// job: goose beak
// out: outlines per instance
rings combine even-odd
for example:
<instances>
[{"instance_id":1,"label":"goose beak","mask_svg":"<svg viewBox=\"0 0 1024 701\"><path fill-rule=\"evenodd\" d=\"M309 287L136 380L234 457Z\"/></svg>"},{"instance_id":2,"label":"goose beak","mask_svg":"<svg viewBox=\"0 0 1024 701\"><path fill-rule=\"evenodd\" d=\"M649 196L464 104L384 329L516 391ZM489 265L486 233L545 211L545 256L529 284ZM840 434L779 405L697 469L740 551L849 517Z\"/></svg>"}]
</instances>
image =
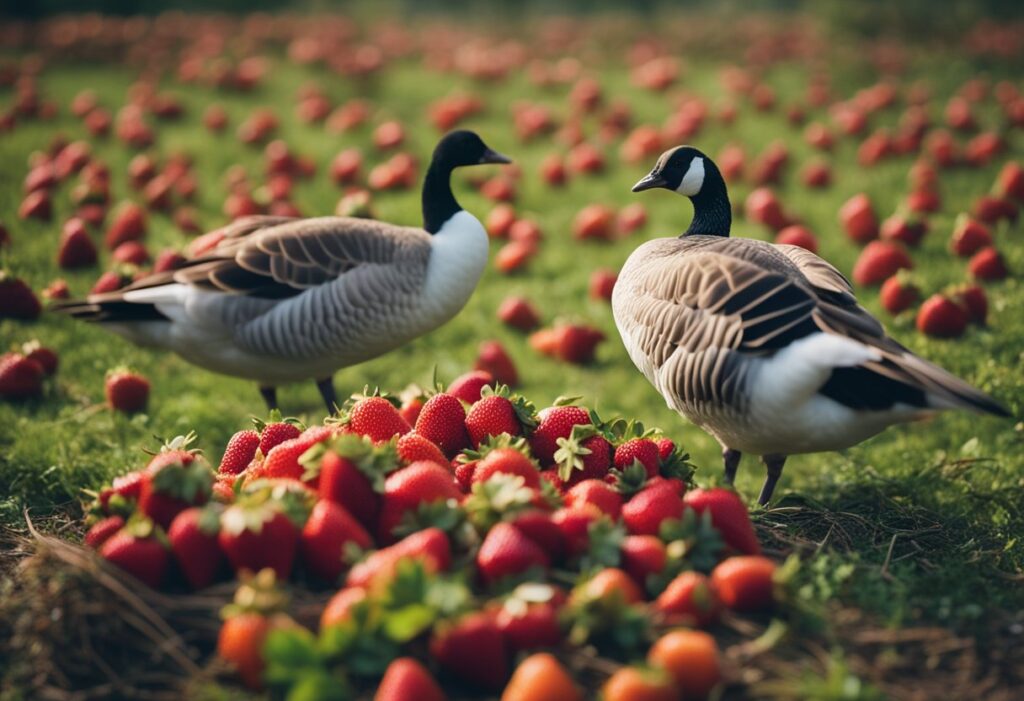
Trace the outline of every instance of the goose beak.
<instances>
[{"instance_id":1,"label":"goose beak","mask_svg":"<svg viewBox=\"0 0 1024 701\"><path fill-rule=\"evenodd\" d=\"M666 187L667 183L665 179L659 174L648 173L649 174L636 183L632 188L631 192L639 192L651 189Z\"/></svg>"},{"instance_id":2,"label":"goose beak","mask_svg":"<svg viewBox=\"0 0 1024 701\"><path fill-rule=\"evenodd\" d=\"M489 148L488 147L480 159L479 164L509 164L513 161L508 157Z\"/></svg>"}]
</instances>

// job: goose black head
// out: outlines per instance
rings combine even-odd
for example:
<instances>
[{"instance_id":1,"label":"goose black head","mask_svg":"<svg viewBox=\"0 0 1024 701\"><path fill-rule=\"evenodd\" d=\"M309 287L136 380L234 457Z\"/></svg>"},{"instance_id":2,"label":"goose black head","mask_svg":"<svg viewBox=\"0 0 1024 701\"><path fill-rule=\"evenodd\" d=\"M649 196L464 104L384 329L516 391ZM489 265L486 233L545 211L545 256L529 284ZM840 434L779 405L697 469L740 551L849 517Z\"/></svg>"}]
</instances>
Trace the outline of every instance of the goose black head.
<instances>
[{"instance_id":1,"label":"goose black head","mask_svg":"<svg viewBox=\"0 0 1024 701\"><path fill-rule=\"evenodd\" d=\"M445 135L436 146L433 156L434 162L440 163L450 168L484 164L506 164L511 163L511 159L495 151L487 146L477 133L467 130L456 130Z\"/></svg>"},{"instance_id":2,"label":"goose black head","mask_svg":"<svg viewBox=\"0 0 1024 701\"><path fill-rule=\"evenodd\" d=\"M451 190L450 177L452 170L458 167L486 164L504 164L511 163L510 159L488 147L476 133L468 130L457 130L446 134L435 148L430 166L425 177L422 193L422 207L425 230L432 234L437 233L447 220L462 210Z\"/></svg>"},{"instance_id":3,"label":"goose black head","mask_svg":"<svg viewBox=\"0 0 1024 701\"><path fill-rule=\"evenodd\" d=\"M694 206L694 220L684 235L694 234L728 236L731 225L731 209L724 179L714 162L698 149L684 145L665 151L648 174L633 186L632 191L637 192L657 188L670 190L690 198Z\"/></svg>"}]
</instances>

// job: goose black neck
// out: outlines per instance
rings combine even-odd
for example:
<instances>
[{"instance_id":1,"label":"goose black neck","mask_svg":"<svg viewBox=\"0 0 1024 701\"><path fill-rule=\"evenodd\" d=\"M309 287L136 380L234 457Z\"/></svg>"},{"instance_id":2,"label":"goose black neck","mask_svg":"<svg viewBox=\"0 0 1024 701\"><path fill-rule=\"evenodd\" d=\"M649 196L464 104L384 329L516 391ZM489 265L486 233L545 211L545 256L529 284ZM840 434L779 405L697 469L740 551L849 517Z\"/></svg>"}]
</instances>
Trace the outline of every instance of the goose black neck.
<instances>
[{"instance_id":1,"label":"goose black neck","mask_svg":"<svg viewBox=\"0 0 1024 701\"><path fill-rule=\"evenodd\" d=\"M452 193L450 185L450 178L453 167L447 164L440 159L434 157L426 175L422 192L422 208L424 228L429 234L436 234L445 222L462 209Z\"/></svg>"},{"instance_id":2,"label":"goose black neck","mask_svg":"<svg viewBox=\"0 0 1024 701\"><path fill-rule=\"evenodd\" d=\"M688 229L684 232L683 236L696 235L710 235L726 237L730 235L732 212L724 180L717 168L707 160L705 176L700 191L690 198L694 208L694 217Z\"/></svg>"}]
</instances>

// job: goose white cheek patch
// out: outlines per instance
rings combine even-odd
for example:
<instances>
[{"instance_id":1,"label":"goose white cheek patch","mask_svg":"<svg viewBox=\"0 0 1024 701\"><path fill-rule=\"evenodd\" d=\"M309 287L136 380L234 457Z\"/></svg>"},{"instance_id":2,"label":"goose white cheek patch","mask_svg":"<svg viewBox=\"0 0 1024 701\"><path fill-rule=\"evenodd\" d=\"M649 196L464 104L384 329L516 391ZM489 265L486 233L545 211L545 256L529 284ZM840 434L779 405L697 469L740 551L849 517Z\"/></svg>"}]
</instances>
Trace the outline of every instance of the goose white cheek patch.
<instances>
[{"instance_id":1,"label":"goose white cheek patch","mask_svg":"<svg viewBox=\"0 0 1024 701\"><path fill-rule=\"evenodd\" d=\"M676 190L679 194L690 197L694 196L700 192L703 182L705 174L704 159L696 156L692 160L690 165L679 186Z\"/></svg>"}]
</instances>

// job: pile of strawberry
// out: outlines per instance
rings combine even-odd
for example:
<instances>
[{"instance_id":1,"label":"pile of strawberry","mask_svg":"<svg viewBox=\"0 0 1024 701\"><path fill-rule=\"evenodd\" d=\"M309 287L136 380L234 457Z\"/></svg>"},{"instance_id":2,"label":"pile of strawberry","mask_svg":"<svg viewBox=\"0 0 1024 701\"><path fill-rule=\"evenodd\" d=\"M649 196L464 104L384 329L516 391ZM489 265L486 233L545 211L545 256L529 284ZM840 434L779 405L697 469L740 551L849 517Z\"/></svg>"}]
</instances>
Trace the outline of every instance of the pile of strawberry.
<instances>
[{"instance_id":1,"label":"pile of strawberry","mask_svg":"<svg viewBox=\"0 0 1024 701\"><path fill-rule=\"evenodd\" d=\"M731 490L691 488L692 465L672 440L635 422L604 419L568 398L540 411L481 371L462 375L445 391L407 393L402 403L378 394L354 396L337 415L312 428L277 417L231 437L216 473L184 437L167 444L144 468L121 476L95 496L86 544L151 587L201 589L235 573L247 580L221 636L219 650L251 688L331 684L373 685L394 660L415 651L456 687L495 692L508 682L514 656L540 648L565 650L591 646L613 657L632 660L674 626L708 627L723 608L752 612L772 606L774 563L762 557L744 502ZM700 698L720 681L717 646L707 634L689 630L658 647L697 646L705 650L698 672L663 651L655 672L623 667L625 692L604 692L608 701L633 697L638 684L665 688L664 698ZM286 616L277 583L290 579L318 588L342 586L323 609L319 639ZM435 685L421 664L405 659L399 667ZM309 663L299 668L287 661L301 648ZM424 695L385 695L377 698L432 698ZM535 661L550 672L557 659Z\"/></svg>"}]
</instances>

